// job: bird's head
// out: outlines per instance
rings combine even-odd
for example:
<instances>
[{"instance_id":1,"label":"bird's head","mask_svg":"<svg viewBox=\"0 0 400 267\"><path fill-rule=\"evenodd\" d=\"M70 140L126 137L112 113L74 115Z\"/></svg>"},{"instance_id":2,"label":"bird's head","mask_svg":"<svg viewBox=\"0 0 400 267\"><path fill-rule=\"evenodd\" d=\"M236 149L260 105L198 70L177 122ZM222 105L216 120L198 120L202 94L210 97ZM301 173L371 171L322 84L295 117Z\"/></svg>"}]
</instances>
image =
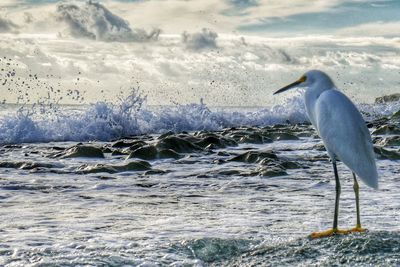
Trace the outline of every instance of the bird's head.
<instances>
[{"instance_id":1,"label":"bird's head","mask_svg":"<svg viewBox=\"0 0 400 267\"><path fill-rule=\"evenodd\" d=\"M334 86L332 81L330 77L325 73L321 71L317 70L310 70L303 74L299 79L292 83L274 92L274 95L277 94L281 93L290 89L292 89L298 87L310 87L317 83L324 85L328 87L332 87Z\"/></svg>"}]
</instances>

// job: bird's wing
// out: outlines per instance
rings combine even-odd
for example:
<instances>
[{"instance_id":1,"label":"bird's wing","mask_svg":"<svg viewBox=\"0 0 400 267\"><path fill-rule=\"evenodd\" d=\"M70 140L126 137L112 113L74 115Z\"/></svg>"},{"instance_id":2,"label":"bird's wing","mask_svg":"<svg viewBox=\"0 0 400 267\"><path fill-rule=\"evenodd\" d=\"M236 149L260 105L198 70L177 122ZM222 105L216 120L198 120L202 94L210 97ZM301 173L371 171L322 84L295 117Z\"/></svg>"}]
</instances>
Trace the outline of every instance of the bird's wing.
<instances>
[{"instance_id":1,"label":"bird's wing","mask_svg":"<svg viewBox=\"0 0 400 267\"><path fill-rule=\"evenodd\" d=\"M337 90L332 89L323 92L316 101L315 111L316 115L316 122L319 133L328 151L336 156L356 174L362 179L364 183L371 187L378 188L378 178L372 141L369 131L361 115L355 106L344 94Z\"/></svg>"}]
</instances>

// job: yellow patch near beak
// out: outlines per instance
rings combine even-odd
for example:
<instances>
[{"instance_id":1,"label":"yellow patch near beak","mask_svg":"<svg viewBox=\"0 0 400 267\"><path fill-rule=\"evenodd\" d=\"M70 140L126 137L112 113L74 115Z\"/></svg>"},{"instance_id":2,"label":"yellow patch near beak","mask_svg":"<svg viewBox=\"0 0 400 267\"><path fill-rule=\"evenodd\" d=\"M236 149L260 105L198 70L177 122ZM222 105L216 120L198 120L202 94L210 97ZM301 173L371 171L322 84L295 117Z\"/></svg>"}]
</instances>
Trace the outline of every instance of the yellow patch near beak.
<instances>
[{"instance_id":1,"label":"yellow patch near beak","mask_svg":"<svg viewBox=\"0 0 400 267\"><path fill-rule=\"evenodd\" d=\"M274 93L273 93L274 95L277 94L281 93L297 86L302 83L306 81L306 77L304 74L301 78L296 81L280 89Z\"/></svg>"}]
</instances>

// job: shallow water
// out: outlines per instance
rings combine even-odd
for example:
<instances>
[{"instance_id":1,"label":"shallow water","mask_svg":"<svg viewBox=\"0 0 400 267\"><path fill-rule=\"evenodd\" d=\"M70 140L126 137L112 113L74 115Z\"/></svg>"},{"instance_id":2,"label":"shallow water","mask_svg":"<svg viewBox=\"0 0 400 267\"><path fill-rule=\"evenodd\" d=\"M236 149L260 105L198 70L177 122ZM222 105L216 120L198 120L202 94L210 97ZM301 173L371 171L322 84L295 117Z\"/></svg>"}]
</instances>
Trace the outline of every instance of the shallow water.
<instances>
[{"instance_id":1,"label":"shallow water","mask_svg":"<svg viewBox=\"0 0 400 267\"><path fill-rule=\"evenodd\" d=\"M379 159L380 189L376 191L361 184L361 208L363 225L370 230L366 233L310 241L308 236L311 232L329 228L332 222L334 199L334 181L330 163L325 152L319 148L322 143L309 125L269 127L248 127L227 129L215 132L199 132L190 134L144 135L126 139L122 142L90 142L82 146L98 147L100 154L75 149L77 142L59 142L7 145L1 147L0 178L1 228L0 264L10 266L117 266L121 265L136 266L202 266L215 265L238 266L271 265L304 266L312 264L327 266L338 264L355 265L382 265L395 266L400 264L400 230L398 220L400 209L400 167L397 159ZM339 225L343 228L355 227L355 207L351 173L344 165L338 165L342 186ZM135 148L139 141L139 147L155 146L159 152L151 156L132 152L132 143ZM173 147L178 155L161 154L160 149ZM386 148L398 152L398 146Z\"/></svg>"}]
</instances>

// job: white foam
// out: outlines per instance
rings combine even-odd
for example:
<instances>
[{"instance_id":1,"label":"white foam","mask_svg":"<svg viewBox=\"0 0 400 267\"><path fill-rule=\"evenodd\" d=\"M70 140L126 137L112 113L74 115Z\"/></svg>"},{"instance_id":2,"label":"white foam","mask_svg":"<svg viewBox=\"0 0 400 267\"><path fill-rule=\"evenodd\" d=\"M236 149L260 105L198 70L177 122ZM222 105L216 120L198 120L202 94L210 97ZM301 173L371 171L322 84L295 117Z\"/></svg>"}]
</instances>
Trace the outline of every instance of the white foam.
<instances>
[{"instance_id":1,"label":"white foam","mask_svg":"<svg viewBox=\"0 0 400 267\"><path fill-rule=\"evenodd\" d=\"M257 126L271 125L281 123L298 123L308 121L302 97L298 95L289 98L282 104L267 108L228 108L211 109L201 101L199 104L178 105L171 107L161 107L157 108L145 106L145 99L134 90L132 94L115 104L104 102L98 102L89 106L71 107L38 106L21 108L15 112L15 107L7 113L3 111L0 120L0 143L6 144L11 143L60 141L87 141L91 140L108 141L130 135L162 133L168 131L178 132L182 131L219 130L224 128L244 125ZM360 105L360 109L374 117L390 114L400 108L400 103L389 105Z\"/></svg>"}]
</instances>

